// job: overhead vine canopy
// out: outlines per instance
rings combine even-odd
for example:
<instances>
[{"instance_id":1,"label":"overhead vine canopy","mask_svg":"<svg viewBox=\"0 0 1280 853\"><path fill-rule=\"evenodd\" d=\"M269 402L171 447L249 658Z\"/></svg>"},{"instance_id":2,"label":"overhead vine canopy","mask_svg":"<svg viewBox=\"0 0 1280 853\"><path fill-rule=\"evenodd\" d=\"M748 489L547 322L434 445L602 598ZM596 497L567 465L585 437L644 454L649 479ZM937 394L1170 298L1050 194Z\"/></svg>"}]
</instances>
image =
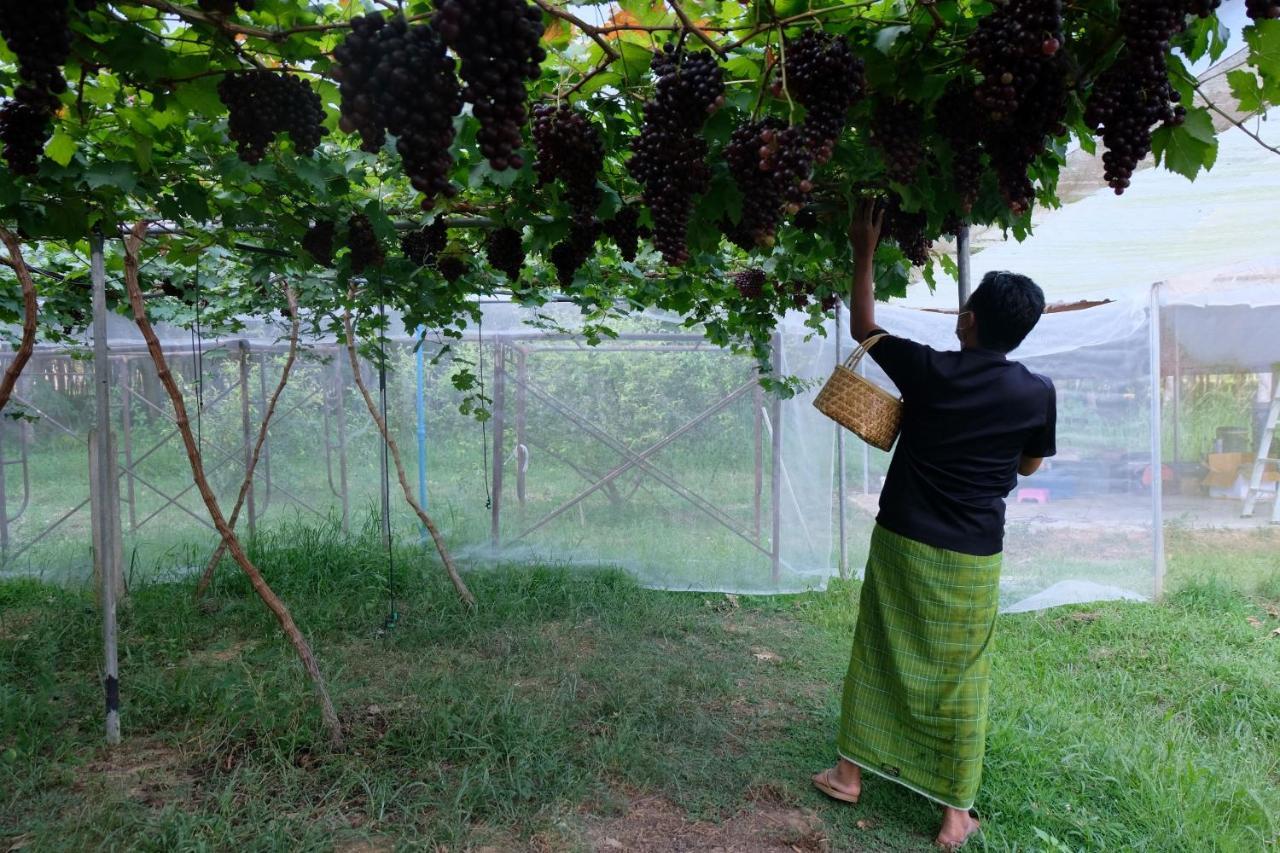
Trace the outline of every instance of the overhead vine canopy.
<instances>
[{"instance_id":1,"label":"overhead vine canopy","mask_svg":"<svg viewBox=\"0 0 1280 853\"><path fill-rule=\"evenodd\" d=\"M1242 109L1261 112L1280 98L1280 3L1250 0L1243 45L1230 45L1213 0L892 0L739 2L712 0L627 0L593 8L540 0L484 0L293 2L286 0L0 0L0 222L40 245L34 256L62 278L41 283L45 333L72 332L87 323L84 242L95 228L111 236L135 220L163 221L174 234L150 241L146 275L159 295L148 310L162 319L185 319L195 303L224 318L278 308L268 275L286 275L316 317L385 302L404 311L408 322L443 329L465 321L477 295L506 289L530 303L562 292L600 319L617 305L671 309L692 317L718 342L753 342L758 356L780 309L830 310L848 267L843 232L857 199L874 194L888 204L887 240L877 258L882 296L904 288L910 265L927 263L931 242L964 223L1001 225L1024 237L1034 205L1054 205L1056 176L1071 143L1104 152L1107 182L1120 194L1147 153L1190 179L1215 161L1215 130L1187 67L1239 47L1249 54L1230 82ZM10 320L21 316L16 287L2 301Z\"/></svg>"}]
</instances>

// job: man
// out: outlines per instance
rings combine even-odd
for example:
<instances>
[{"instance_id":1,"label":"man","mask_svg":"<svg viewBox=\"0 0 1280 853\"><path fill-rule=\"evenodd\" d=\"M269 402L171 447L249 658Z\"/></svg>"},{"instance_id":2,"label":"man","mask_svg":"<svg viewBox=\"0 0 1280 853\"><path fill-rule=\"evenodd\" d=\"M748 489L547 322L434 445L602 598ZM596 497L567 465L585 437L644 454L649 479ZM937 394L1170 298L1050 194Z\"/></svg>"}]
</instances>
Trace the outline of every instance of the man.
<instances>
[{"instance_id":1,"label":"man","mask_svg":"<svg viewBox=\"0 0 1280 853\"><path fill-rule=\"evenodd\" d=\"M857 803L864 769L897 782L939 803L945 810L936 843L945 849L958 849L979 829L971 810L980 780L987 722L991 645L998 605L1005 499L1020 475L1030 476L1055 449L1056 394L1051 381L1006 358L1035 326L1046 305L1041 289L1025 276L1004 272L987 273L956 321L961 350L942 352L883 332L876 326L872 262L883 214L864 203L850 230L855 266L850 309L851 335L872 345L869 354L895 383L903 397L902 429L886 479L864 579L851 660L844 687L836 766L813 776L814 785L834 799Z\"/></svg>"}]
</instances>

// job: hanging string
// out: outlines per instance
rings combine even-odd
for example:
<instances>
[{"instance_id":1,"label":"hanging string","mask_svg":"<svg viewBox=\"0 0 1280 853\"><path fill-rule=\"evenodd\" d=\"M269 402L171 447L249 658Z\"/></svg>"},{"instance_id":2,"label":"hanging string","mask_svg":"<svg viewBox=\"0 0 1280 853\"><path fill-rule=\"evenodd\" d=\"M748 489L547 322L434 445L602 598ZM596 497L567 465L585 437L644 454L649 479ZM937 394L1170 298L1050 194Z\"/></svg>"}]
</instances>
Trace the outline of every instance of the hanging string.
<instances>
[{"instance_id":1,"label":"hanging string","mask_svg":"<svg viewBox=\"0 0 1280 853\"><path fill-rule=\"evenodd\" d=\"M386 373L387 348L385 283L381 267L377 267L377 285L380 321L379 342L379 384L381 413L386 434L382 443L382 465L381 478L384 540L387 552L388 576L388 614L384 624L385 631L394 628L398 621L399 615L396 609L394 552L390 513L390 465L389 444L390 428ZM383 211L384 183L384 172L378 174L378 194L379 212Z\"/></svg>"},{"instance_id":2,"label":"hanging string","mask_svg":"<svg viewBox=\"0 0 1280 853\"><path fill-rule=\"evenodd\" d=\"M485 509L492 509L492 497L490 483L490 463L487 433L487 422L483 417L480 421L482 436L482 466L484 474L484 479L486 499ZM485 395L484 373L483 312L477 321L478 325L477 339L478 345L478 381L479 391L482 403Z\"/></svg>"},{"instance_id":3,"label":"hanging string","mask_svg":"<svg viewBox=\"0 0 1280 853\"><path fill-rule=\"evenodd\" d=\"M196 419L197 443L199 450L203 453L202 424L202 414L204 406L204 389L203 344L201 328L201 307L202 297L200 273L200 255L197 254L195 262L195 320L192 330L192 346L196 377Z\"/></svg>"},{"instance_id":4,"label":"hanging string","mask_svg":"<svg viewBox=\"0 0 1280 853\"><path fill-rule=\"evenodd\" d=\"M383 524L388 566L388 613L385 628L392 628L398 620L398 613L396 609L394 551L391 534L390 503L390 471L389 443L385 439L382 443L382 505L384 512ZM387 345L386 329L387 325L383 275L379 268L378 275L378 289L380 326L379 382L381 413L385 429L390 433L386 371Z\"/></svg>"}]
</instances>

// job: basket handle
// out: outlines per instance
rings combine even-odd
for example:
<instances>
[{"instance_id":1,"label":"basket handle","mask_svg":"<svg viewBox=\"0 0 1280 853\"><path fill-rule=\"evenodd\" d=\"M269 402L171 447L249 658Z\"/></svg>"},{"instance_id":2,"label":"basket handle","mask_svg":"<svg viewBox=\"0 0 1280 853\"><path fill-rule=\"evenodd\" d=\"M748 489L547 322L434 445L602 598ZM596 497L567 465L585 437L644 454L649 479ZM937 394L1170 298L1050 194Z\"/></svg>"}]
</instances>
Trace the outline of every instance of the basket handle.
<instances>
[{"instance_id":1,"label":"basket handle","mask_svg":"<svg viewBox=\"0 0 1280 853\"><path fill-rule=\"evenodd\" d=\"M869 351L873 345L883 338L889 336L883 332L864 339L845 360L844 366L851 371L854 371L862 359Z\"/></svg>"}]
</instances>

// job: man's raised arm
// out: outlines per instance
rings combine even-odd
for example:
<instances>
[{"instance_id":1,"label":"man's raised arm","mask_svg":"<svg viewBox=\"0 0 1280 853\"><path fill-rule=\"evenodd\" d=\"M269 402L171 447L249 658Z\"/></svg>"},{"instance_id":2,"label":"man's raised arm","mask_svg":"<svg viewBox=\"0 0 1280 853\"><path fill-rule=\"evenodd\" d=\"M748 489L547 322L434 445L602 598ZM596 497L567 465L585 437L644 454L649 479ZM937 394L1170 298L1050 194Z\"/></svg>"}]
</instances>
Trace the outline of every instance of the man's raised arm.
<instances>
[{"instance_id":1,"label":"man's raised arm","mask_svg":"<svg viewBox=\"0 0 1280 853\"><path fill-rule=\"evenodd\" d=\"M880 235L884 212L871 198L859 203L850 226L849 236L854 258L854 271L849 304L851 336L860 343L875 329L874 266L874 254Z\"/></svg>"}]
</instances>

